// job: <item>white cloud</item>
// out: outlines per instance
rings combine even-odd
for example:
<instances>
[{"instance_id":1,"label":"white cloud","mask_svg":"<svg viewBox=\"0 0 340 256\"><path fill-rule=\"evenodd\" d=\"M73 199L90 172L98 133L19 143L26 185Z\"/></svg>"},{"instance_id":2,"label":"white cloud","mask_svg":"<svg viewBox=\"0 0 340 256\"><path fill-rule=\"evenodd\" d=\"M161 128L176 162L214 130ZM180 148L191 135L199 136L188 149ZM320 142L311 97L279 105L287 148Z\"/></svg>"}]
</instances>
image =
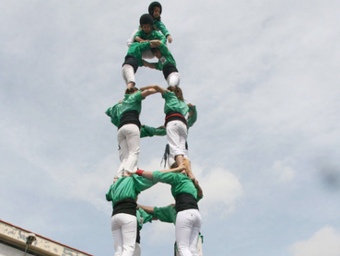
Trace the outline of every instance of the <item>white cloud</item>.
<instances>
[{"instance_id":1,"label":"white cloud","mask_svg":"<svg viewBox=\"0 0 340 256\"><path fill-rule=\"evenodd\" d=\"M201 206L201 210L203 214L215 215L215 214L223 216L233 211L237 202L243 195L243 191L242 186L237 176L231 172L222 168L218 167L214 168L209 167L207 172L206 170L203 176L200 174L201 168L197 168L194 164L195 170L195 174L198 169L198 177L202 188L204 192L204 197L199 203Z\"/></svg>"},{"instance_id":2,"label":"white cloud","mask_svg":"<svg viewBox=\"0 0 340 256\"><path fill-rule=\"evenodd\" d=\"M340 256L340 233L331 226L326 226L317 231L312 237L307 240L296 242L291 248L294 256Z\"/></svg>"}]
</instances>

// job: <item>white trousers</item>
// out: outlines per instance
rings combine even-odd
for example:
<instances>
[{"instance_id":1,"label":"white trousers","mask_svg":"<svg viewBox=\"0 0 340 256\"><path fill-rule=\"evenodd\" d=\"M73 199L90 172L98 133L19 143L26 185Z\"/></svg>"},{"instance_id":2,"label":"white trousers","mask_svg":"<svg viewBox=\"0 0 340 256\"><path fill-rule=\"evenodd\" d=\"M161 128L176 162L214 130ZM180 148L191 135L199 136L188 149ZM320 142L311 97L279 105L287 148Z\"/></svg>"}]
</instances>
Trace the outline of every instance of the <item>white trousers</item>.
<instances>
[{"instance_id":1,"label":"white trousers","mask_svg":"<svg viewBox=\"0 0 340 256\"><path fill-rule=\"evenodd\" d=\"M141 248L139 243L136 243L135 246L135 248L133 256L141 256Z\"/></svg>"},{"instance_id":2,"label":"white trousers","mask_svg":"<svg viewBox=\"0 0 340 256\"><path fill-rule=\"evenodd\" d=\"M114 256L133 256L135 248L136 241L137 227L137 220L135 216L128 214L122 213L118 213L120 214L113 215L111 219L111 228L114 241L114 248L115 252Z\"/></svg>"},{"instance_id":3,"label":"white trousers","mask_svg":"<svg viewBox=\"0 0 340 256\"><path fill-rule=\"evenodd\" d=\"M181 211L177 213L175 228L176 228L176 240L178 251L180 256L199 256L197 249L197 241L199 233L201 229L202 221L200 213L197 209L191 209L187 210Z\"/></svg>"},{"instance_id":4,"label":"white trousers","mask_svg":"<svg viewBox=\"0 0 340 256\"><path fill-rule=\"evenodd\" d=\"M183 157L189 159L188 152L188 151L185 146L188 134L187 129L187 127L182 121L176 120L167 123L166 128L167 139L169 146L170 153L169 156L169 164L173 161L177 155L183 155Z\"/></svg>"},{"instance_id":5,"label":"white trousers","mask_svg":"<svg viewBox=\"0 0 340 256\"><path fill-rule=\"evenodd\" d=\"M123 78L126 83L127 84L131 82L137 83L135 81L135 74L134 70L132 66L127 64L124 64L122 67L122 74Z\"/></svg>"},{"instance_id":6,"label":"white trousers","mask_svg":"<svg viewBox=\"0 0 340 256\"><path fill-rule=\"evenodd\" d=\"M119 155L121 163L117 172L116 176L121 177L124 170L132 172L137 169L138 159L140 151L140 131L138 126L134 124L126 124L121 127L118 131L117 136L119 148Z\"/></svg>"},{"instance_id":7,"label":"white trousers","mask_svg":"<svg viewBox=\"0 0 340 256\"><path fill-rule=\"evenodd\" d=\"M177 72L173 72L169 74L166 80L167 80L168 86L179 86L180 84L180 74Z\"/></svg>"}]
</instances>

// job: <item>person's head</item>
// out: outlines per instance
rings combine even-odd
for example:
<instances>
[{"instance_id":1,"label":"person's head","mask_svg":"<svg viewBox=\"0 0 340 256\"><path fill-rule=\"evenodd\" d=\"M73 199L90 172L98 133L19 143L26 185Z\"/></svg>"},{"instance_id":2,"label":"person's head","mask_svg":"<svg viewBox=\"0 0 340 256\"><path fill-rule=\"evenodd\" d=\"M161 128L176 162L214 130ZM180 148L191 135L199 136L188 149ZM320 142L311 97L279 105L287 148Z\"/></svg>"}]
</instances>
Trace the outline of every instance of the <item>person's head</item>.
<instances>
[{"instance_id":1,"label":"person's head","mask_svg":"<svg viewBox=\"0 0 340 256\"><path fill-rule=\"evenodd\" d=\"M138 91L139 89L137 87L133 86L133 87L128 88L125 90L125 94L132 94Z\"/></svg>"},{"instance_id":2,"label":"person's head","mask_svg":"<svg viewBox=\"0 0 340 256\"><path fill-rule=\"evenodd\" d=\"M160 52L159 48L151 48L151 51L154 56L159 59L162 57L161 50Z\"/></svg>"},{"instance_id":3,"label":"person's head","mask_svg":"<svg viewBox=\"0 0 340 256\"><path fill-rule=\"evenodd\" d=\"M153 30L153 17L149 14L143 14L140 18L140 26L143 31L148 34L149 33Z\"/></svg>"},{"instance_id":4,"label":"person's head","mask_svg":"<svg viewBox=\"0 0 340 256\"><path fill-rule=\"evenodd\" d=\"M175 168L179 167L178 166L177 162L174 162L170 167L171 169Z\"/></svg>"},{"instance_id":5,"label":"person's head","mask_svg":"<svg viewBox=\"0 0 340 256\"><path fill-rule=\"evenodd\" d=\"M180 87L178 86L170 86L166 89L172 92L174 92L174 93L179 100L184 101L184 99L182 91Z\"/></svg>"},{"instance_id":6,"label":"person's head","mask_svg":"<svg viewBox=\"0 0 340 256\"><path fill-rule=\"evenodd\" d=\"M160 20L161 17L160 16L162 12L162 7L160 3L155 1L156 2L152 2L149 6L148 10L150 15L152 15L154 19Z\"/></svg>"}]
</instances>

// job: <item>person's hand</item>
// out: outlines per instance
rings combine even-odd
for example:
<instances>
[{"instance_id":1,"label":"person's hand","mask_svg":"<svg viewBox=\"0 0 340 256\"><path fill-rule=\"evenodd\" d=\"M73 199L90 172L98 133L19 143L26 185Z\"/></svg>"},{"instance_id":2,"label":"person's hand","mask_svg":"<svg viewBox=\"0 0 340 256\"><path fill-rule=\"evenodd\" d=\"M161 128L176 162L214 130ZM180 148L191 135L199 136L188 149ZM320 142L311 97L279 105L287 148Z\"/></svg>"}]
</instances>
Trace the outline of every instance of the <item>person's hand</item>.
<instances>
[{"instance_id":1,"label":"person's hand","mask_svg":"<svg viewBox=\"0 0 340 256\"><path fill-rule=\"evenodd\" d=\"M195 187L199 187L199 183L197 179L195 178L192 180L195 186Z\"/></svg>"},{"instance_id":2,"label":"person's hand","mask_svg":"<svg viewBox=\"0 0 340 256\"><path fill-rule=\"evenodd\" d=\"M196 105L194 105L190 103L189 103L186 105L190 108L194 107Z\"/></svg>"},{"instance_id":3,"label":"person's hand","mask_svg":"<svg viewBox=\"0 0 340 256\"><path fill-rule=\"evenodd\" d=\"M173 39L172 39L171 35L168 35L167 39L169 43L172 43Z\"/></svg>"},{"instance_id":4,"label":"person's hand","mask_svg":"<svg viewBox=\"0 0 340 256\"><path fill-rule=\"evenodd\" d=\"M155 48L160 46L161 45L161 41L159 40L151 40L150 43L151 48Z\"/></svg>"},{"instance_id":5,"label":"person's hand","mask_svg":"<svg viewBox=\"0 0 340 256\"><path fill-rule=\"evenodd\" d=\"M185 172L186 167L184 163L182 163L182 164L175 168L175 170L179 172L184 170Z\"/></svg>"}]
</instances>

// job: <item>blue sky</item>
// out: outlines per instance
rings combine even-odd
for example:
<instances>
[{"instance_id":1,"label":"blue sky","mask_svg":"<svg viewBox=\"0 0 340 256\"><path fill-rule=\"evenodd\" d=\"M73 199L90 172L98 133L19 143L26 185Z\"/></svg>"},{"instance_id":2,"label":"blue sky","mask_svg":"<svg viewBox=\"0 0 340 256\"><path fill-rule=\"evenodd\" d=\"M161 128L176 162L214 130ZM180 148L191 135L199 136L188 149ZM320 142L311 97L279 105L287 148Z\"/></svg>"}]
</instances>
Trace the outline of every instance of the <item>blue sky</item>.
<instances>
[{"instance_id":1,"label":"blue sky","mask_svg":"<svg viewBox=\"0 0 340 256\"><path fill-rule=\"evenodd\" d=\"M168 45L176 60L181 76L181 85L186 101L197 105L198 120L189 132L189 151L194 171L204 190L205 197L199 204L203 219L204 255L265 256L340 256L340 102L339 72L340 52L339 13L340 1L265 1L187 1L162 1L163 9L162 19L173 37L173 43ZM149 1L92 1L86 0L58 1L24 1L2 0L0 4L0 110L0 187L1 219L57 241L98 256L113 255L113 241L110 229L111 204L105 201L105 196L119 163L117 152L116 129L104 113L107 108L122 98L125 86L121 73L121 66L127 50L126 41L137 27L140 15L147 11ZM171 255L174 238L174 226L166 223L154 222L142 228L142 255ZM166 138L143 138L139 163L141 168L149 170L159 169ZM158 127L163 121L163 101L159 95L152 95L143 102L142 123ZM146 205L164 206L173 202L168 185L158 184L140 195L139 202ZM167 85L161 72L141 67L136 73L137 87L150 84Z\"/></svg>"}]
</instances>

